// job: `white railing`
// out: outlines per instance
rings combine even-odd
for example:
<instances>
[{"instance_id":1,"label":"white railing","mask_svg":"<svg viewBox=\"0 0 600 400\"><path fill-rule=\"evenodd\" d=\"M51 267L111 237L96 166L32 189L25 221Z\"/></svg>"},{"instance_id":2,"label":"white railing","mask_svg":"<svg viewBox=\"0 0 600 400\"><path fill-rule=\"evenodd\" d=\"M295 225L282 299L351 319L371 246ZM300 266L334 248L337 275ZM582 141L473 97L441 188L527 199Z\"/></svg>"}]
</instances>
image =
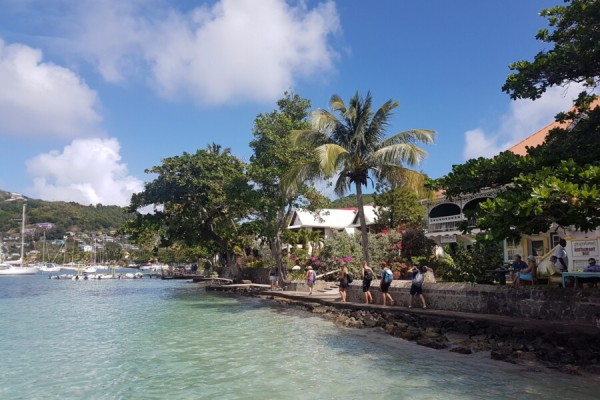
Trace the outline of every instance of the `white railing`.
<instances>
[{"instance_id":1,"label":"white railing","mask_svg":"<svg viewBox=\"0 0 600 400\"><path fill-rule=\"evenodd\" d=\"M450 221L452 222L430 223L429 226L428 231L431 232L441 232L448 231L457 230L459 225L461 221Z\"/></svg>"},{"instance_id":2,"label":"white railing","mask_svg":"<svg viewBox=\"0 0 600 400\"><path fill-rule=\"evenodd\" d=\"M464 218L462 214L459 215L445 216L443 217L429 218L429 225L434 224L448 222L452 222L456 221L461 222Z\"/></svg>"}]
</instances>

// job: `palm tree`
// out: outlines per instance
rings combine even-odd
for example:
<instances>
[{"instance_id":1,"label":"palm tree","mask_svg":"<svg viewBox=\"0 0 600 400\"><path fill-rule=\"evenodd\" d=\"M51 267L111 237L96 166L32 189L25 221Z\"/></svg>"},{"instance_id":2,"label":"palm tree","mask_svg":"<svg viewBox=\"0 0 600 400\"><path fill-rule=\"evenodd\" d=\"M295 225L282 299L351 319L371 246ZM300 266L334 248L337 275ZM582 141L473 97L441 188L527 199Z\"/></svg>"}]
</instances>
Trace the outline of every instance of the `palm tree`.
<instances>
[{"instance_id":1,"label":"palm tree","mask_svg":"<svg viewBox=\"0 0 600 400\"><path fill-rule=\"evenodd\" d=\"M390 116L399 103L390 99L373 113L372 106L372 99L369 91L363 100L357 91L347 106L338 95L333 95L330 100L330 111L322 110L313 111L311 118L312 127L308 130L296 131L292 133L292 143L309 143L313 150L314 158L292 167L285 180L289 188L293 188L300 183L316 179L329 179L337 175L334 192L339 196L343 196L355 185L358 211L361 229L361 240L363 259L368 261L368 239L363 204L362 189L372 177L379 181L400 183L411 187L423 182L424 175L405 166L417 166L427 153L415 144L419 142L429 144L435 142L435 131L418 129L398 133L386 139L386 130Z\"/></svg>"},{"instance_id":2,"label":"palm tree","mask_svg":"<svg viewBox=\"0 0 600 400\"><path fill-rule=\"evenodd\" d=\"M214 142L212 142L206 146L206 152L210 154L214 154L219 155L224 154L222 155L227 155L231 154L231 149L229 148L225 148L223 149L221 145Z\"/></svg>"}]
</instances>

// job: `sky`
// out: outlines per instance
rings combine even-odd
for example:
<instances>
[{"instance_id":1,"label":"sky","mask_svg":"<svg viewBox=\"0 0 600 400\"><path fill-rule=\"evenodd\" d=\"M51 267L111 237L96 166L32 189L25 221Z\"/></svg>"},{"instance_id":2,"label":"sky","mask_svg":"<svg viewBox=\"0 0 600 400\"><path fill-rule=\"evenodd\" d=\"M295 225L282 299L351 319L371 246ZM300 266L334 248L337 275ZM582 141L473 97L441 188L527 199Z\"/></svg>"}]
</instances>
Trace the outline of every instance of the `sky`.
<instances>
[{"instance_id":1,"label":"sky","mask_svg":"<svg viewBox=\"0 0 600 400\"><path fill-rule=\"evenodd\" d=\"M419 1L381 0L217 0L0 0L0 189L50 201L72 201L83 204L128 205L132 193L139 192L152 177L144 171L161 163L162 159L196 151L214 142L246 162L250 159L253 122L258 114L271 112L287 90L310 100L313 108L326 108L333 93L347 100L357 91L363 95L370 91L376 108L391 98L400 102L390 122L389 135L411 129L430 129L437 132L436 144L422 146L429 155L417 169L435 178L448 174L453 166L475 157L492 157L553 121L554 114L569 109L578 87L551 89L540 101L513 100L501 90L513 61L532 60L536 53L552 47L535 39L536 32L548 24L538 13L542 9L563 4L562 0L423 0Z\"/></svg>"}]
</instances>

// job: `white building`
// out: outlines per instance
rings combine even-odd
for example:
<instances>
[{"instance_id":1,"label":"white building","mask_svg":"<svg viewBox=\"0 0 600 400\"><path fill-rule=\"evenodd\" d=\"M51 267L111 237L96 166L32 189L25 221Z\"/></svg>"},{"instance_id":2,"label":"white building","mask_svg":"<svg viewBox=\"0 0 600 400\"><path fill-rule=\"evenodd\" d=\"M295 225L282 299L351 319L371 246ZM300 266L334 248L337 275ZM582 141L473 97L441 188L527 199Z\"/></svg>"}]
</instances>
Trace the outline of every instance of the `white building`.
<instances>
[{"instance_id":1,"label":"white building","mask_svg":"<svg viewBox=\"0 0 600 400\"><path fill-rule=\"evenodd\" d=\"M335 232L344 232L348 234L353 234L360 231L360 223L358 215L358 208L353 208L331 209L324 209L317 212L313 212L302 209L296 210L292 216L290 224L287 229L295 231L302 229L321 232L324 238L328 238ZM363 207L366 221L368 227L374 224L376 220L375 207L368 205Z\"/></svg>"}]
</instances>

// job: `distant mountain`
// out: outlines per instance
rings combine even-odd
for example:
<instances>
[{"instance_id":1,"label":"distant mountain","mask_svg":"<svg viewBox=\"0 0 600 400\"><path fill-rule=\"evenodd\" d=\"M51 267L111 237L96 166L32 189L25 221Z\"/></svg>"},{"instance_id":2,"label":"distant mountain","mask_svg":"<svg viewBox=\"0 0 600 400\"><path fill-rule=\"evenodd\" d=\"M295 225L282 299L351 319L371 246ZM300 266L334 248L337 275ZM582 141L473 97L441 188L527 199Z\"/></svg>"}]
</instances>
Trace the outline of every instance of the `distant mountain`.
<instances>
[{"instance_id":1,"label":"distant mountain","mask_svg":"<svg viewBox=\"0 0 600 400\"><path fill-rule=\"evenodd\" d=\"M330 208L336 208L357 207L356 198L356 194L352 194L347 196L331 201ZM363 194L363 202L365 205L370 204L374 202L374 194Z\"/></svg>"},{"instance_id":2,"label":"distant mountain","mask_svg":"<svg viewBox=\"0 0 600 400\"><path fill-rule=\"evenodd\" d=\"M117 206L104 206L100 204L93 206L85 206L72 202L48 201L26 198L27 204L26 225L49 223L53 224L53 228L46 232L47 238L62 238L67 231L84 232L101 232L105 233L120 228L128 218L125 208ZM0 233L17 232L21 228L19 223L22 213L22 201L5 201L11 198L11 193L0 190Z\"/></svg>"}]
</instances>

